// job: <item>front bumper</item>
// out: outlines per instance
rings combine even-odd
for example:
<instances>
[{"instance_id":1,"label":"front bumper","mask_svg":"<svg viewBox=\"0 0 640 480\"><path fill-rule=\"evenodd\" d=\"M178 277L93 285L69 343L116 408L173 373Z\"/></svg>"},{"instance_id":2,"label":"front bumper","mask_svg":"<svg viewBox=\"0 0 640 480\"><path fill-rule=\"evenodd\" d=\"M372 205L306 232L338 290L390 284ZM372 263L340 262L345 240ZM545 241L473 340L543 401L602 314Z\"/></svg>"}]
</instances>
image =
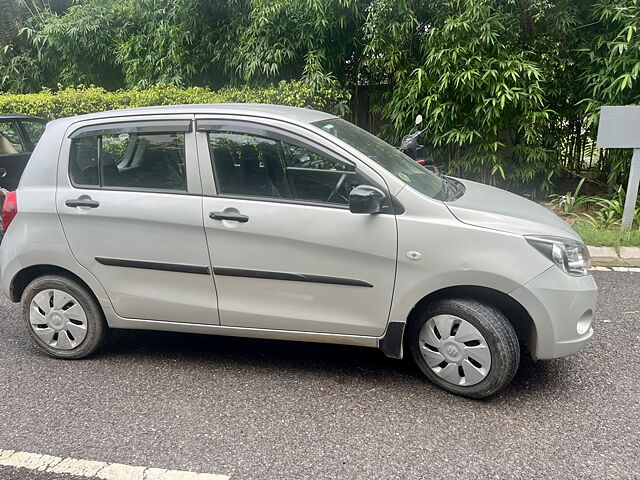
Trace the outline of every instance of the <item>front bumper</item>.
<instances>
[{"instance_id":1,"label":"front bumper","mask_svg":"<svg viewBox=\"0 0 640 480\"><path fill-rule=\"evenodd\" d=\"M535 325L535 331L530 335L529 348L532 356L537 359L548 359L561 357L573 354L584 348L593 335L592 323L594 316L597 298L597 287L593 276L573 277L566 274L554 265L536 278L509 294L528 311Z\"/></svg>"}]
</instances>

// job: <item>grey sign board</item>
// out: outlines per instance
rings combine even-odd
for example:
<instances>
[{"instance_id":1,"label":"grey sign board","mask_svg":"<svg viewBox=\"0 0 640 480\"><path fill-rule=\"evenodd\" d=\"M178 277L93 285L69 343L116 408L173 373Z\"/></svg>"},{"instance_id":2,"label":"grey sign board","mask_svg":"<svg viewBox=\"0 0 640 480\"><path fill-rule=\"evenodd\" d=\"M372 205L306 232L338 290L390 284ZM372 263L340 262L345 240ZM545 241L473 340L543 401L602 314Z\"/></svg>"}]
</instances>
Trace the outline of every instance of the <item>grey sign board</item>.
<instances>
[{"instance_id":1,"label":"grey sign board","mask_svg":"<svg viewBox=\"0 0 640 480\"><path fill-rule=\"evenodd\" d=\"M640 106L602 106L600 114L600 118L597 141L598 148L640 148Z\"/></svg>"},{"instance_id":2,"label":"grey sign board","mask_svg":"<svg viewBox=\"0 0 640 480\"><path fill-rule=\"evenodd\" d=\"M640 106L601 106L597 143L598 148L634 148L633 152L622 221L622 226L628 228L632 227L640 183Z\"/></svg>"}]
</instances>

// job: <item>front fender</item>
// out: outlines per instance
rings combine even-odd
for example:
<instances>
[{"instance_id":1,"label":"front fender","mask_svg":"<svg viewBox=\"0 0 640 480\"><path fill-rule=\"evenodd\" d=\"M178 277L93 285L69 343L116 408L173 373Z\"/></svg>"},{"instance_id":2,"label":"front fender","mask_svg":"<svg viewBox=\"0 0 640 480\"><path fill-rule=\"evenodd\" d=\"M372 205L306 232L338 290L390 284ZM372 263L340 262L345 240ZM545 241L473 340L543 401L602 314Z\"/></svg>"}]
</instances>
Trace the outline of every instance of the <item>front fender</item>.
<instances>
[{"instance_id":1,"label":"front fender","mask_svg":"<svg viewBox=\"0 0 640 480\"><path fill-rule=\"evenodd\" d=\"M436 292L453 287L479 287L494 290L508 295L512 291L522 286L513 280L495 273L482 271L468 270L449 272L426 278L396 293L391 311L390 322L406 322L411 311L422 299Z\"/></svg>"}]
</instances>

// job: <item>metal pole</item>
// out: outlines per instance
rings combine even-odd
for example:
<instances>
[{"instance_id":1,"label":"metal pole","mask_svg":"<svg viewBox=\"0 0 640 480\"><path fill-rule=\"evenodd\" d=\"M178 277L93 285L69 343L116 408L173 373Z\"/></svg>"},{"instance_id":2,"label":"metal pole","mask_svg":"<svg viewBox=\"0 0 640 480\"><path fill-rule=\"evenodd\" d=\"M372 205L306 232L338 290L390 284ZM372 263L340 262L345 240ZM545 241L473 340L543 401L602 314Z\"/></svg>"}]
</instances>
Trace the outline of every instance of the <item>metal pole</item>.
<instances>
[{"instance_id":1,"label":"metal pole","mask_svg":"<svg viewBox=\"0 0 640 480\"><path fill-rule=\"evenodd\" d=\"M638 192L640 183L640 148L635 148L632 155L630 174L626 193L626 197L622 221L622 228L631 228L633 221L636 204L638 196Z\"/></svg>"}]
</instances>

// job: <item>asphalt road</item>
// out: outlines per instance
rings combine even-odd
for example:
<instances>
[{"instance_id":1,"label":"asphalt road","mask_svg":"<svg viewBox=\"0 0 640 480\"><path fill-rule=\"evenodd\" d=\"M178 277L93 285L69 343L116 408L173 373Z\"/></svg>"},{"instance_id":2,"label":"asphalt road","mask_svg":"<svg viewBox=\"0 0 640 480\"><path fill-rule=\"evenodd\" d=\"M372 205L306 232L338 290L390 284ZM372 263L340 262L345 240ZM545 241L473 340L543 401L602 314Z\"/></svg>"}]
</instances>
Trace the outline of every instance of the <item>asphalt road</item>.
<instances>
[{"instance_id":1,"label":"asphalt road","mask_svg":"<svg viewBox=\"0 0 640 480\"><path fill-rule=\"evenodd\" d=\"M640 273L594 272L601 291L593 342L580 355L546 362L525 362L510 387L489 401L469 401L441 391L424 379L410 362L387 359L379 351L362 348L148 332L115 331L98 355L85 361L59 361L48 358L32 347L18 317L18 307L0 298L0 448L103 461L230 475L232 479L288 479L561 478L640 478ZM22 471L0 467L0 479L70 480L74 477L39 473L28 476Z\"/></svg>"}]
</instances>

